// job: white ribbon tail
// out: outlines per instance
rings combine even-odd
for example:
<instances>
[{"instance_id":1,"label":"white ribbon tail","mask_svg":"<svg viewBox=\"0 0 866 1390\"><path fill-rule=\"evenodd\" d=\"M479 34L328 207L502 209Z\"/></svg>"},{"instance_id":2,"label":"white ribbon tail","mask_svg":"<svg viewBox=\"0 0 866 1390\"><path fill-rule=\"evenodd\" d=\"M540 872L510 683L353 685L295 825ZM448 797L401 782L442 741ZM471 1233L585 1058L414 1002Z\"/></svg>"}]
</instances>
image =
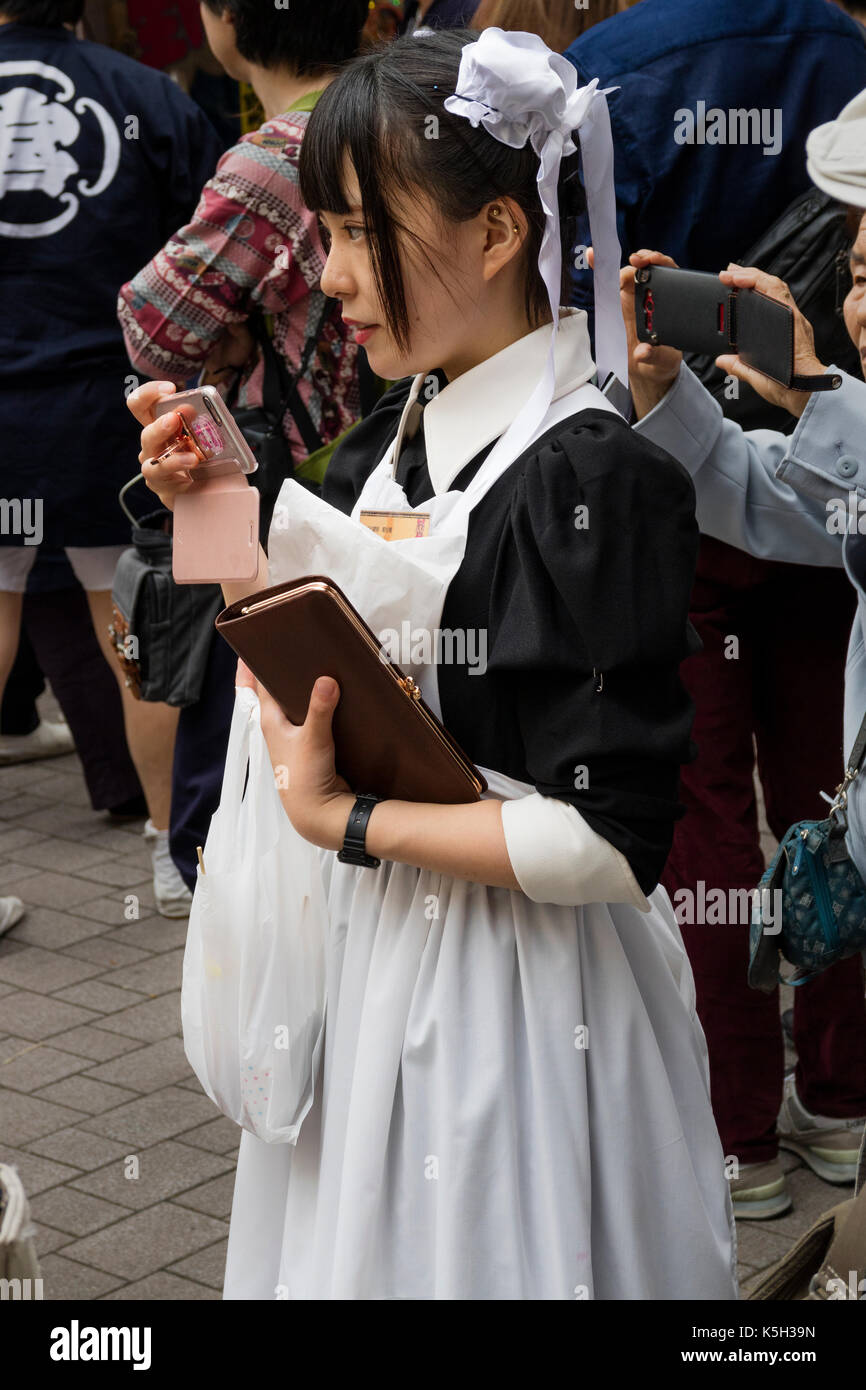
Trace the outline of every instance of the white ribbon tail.
<instances>
[{"instance_id":1,"label":"white ribbon tail","mask_svg":"<svg viewBox=\"0 0 866 1390\"><path fill-rule=\"evenodd\" d=\"M622 315L619 289L621 252L616 223L616 205L613 174L614 153L609 111L605 93L599 92L579 129L584 181L594 258L593 276L595 316L595 354L600 386L612 371L623 385L628 387L628 354L625 324Z\"/></svg>"}]
</instances>

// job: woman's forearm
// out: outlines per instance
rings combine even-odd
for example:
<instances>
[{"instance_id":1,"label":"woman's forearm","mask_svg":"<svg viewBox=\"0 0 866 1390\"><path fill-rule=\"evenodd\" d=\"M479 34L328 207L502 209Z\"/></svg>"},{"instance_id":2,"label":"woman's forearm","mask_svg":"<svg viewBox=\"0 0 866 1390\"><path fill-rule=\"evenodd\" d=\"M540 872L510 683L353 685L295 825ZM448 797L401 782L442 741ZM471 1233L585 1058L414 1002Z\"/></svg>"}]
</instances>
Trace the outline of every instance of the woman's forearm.
<instances>
[{"instance_id":1,"label":"woman's forearm","mask_svg":"<svg viewBox=\"0 0 866 1390\"><path fill-rule=\"evenodd\" d=\"M244 581L225 581L221 585L226 605L230 605L240 600L265 589L269 584L268 559L260 543L258 549L258 571L255 579Z\"/></svg>"},{"instance_id":2,"label":"woman's forearm","mask_svg":"<svg viewBox=\"0 0 866 1390\"><path fill-rule=\"evenodd\" d=\"M385 799L374 808L367 827L366 846L368 854L386 861L400 862L445 875L520 891L507 850L499 800L490 800L464 805L443 805ZM333 797L327 821L327 843L321 847L338 850L342 847L348 819L356 798L349 792Z\"/></svg>"}]
</instances>

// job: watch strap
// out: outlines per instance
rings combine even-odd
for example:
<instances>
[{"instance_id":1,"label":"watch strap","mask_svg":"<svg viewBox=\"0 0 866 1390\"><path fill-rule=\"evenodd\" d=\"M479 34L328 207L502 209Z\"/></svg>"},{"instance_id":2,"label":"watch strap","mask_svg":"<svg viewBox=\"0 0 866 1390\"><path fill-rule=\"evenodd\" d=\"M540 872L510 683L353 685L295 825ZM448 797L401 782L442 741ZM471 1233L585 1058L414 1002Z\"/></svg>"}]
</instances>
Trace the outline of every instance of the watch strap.
<instances>
[{"instance_id":1,"label":"watch strap","mask_svg":"<svg viewBox=\"0 0 866 1390\"><path fill-rule=\"evenodd\" d=\"M840 388L842 384L842 376L836 372L832 374L808 375L792 375L790 381L790 387L797 390L809 392L834 390Z\"/></svg>"},{"instance_id":2,"label":"watch strap","mask_svg":"<svg viewBox=\"0 0 866 1390\"><path fill-rule=\"evenodd\" d=\"M381 860L366 853L366 836L367 826L374 807L378 804L379 798L372 795L359 794L348 818L342 849L338 853L338 862L364 867L376 868L380 866Z\"/></svg>"}]
</instances>

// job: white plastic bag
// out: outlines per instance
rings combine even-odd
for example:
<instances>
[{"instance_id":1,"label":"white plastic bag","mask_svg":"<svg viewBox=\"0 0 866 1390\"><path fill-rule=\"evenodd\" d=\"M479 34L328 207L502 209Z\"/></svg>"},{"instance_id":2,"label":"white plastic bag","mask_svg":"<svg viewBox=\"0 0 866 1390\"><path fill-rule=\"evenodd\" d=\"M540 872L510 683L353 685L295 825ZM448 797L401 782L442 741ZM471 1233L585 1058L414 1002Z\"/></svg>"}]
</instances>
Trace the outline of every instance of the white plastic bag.
<instances>
[{"instance_id":1,"label":"white plastic bag","mask_svg":"<svg viewBox=\"0 0 866 1390\"><path fill-rule=\"evenodd\" d=\"M314 1080L324 1033L325 995L325 952L328 918L318 850L295 832L281 804L261 725L258 697L251 689L237 688L219 808L212 819L192 903L184 961L181 1008L185 1050L190 1063L206 1092L223 1113L264 1141L295 1143L313 1099ZM243 790L248 757L250 774Z\"/></svg>"}]
</instances>

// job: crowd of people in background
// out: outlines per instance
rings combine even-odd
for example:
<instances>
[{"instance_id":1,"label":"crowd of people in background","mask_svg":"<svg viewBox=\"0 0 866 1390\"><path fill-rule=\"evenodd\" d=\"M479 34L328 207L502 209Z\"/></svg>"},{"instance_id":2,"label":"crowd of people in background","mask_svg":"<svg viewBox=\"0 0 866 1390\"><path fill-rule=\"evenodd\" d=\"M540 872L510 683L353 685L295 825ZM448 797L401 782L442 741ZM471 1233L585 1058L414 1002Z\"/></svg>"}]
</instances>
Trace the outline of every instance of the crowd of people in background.
<instances>
[{"instance_id":1,"label":"crowd of people in background","mask_svg":"<svg viewBox=\"0 0 866 1390\"><path fill-rule=\"evenodd\" d=\"M0 534L0 765L78 752L93 810L116 820L139 820L152 851L157 911L173 918L189 914L197 862L219 795L234 697L236 657L215 632L209 640L200 699L182 709L135 697L110 640L114 573L131 535L117 492L139 471L139 436L126 399L144 380L216 384L239 410L262 403L267 341L301 396L307 423L286 402L280 423L290 470L319 488L335 448L361 433L372 412L397 424L406 398L373 373L334 299L319 286L326 260L319 217L301 198L298 160L316 102L350 60L404 35L462 28L533 32L609 94L626 321L636 268L656 263L712 272L759 264L753 252L795 203L816 219L829 207L846 219L848 247L839 269L833 357L798 318L799 352L844 373L844 388L807 404L733 362L713 375L673 350L629 344L636 433L674 456L693 476L701 538L689 618L697 637L680 671L694 710L695 757L680 773L681 815L660 881L674 903L755 887L763 872L758 789L775 839L795 820L820 816L866 708L861 662L866 575L859 537L829 534L825 502L840 489L866 495L866 385L866 6L817 0L591 0L585 7L548 0L316 0L281 29L255 0L204 0L194 55L150 67L106 27L85 38L83 0L0 0L0 496L20 499L29 534ZM738 1159L730 1190L736 1217L763 1220L791 1208L780 1144L831 1184L853 1184L866 1118L866 991L861 957L842 961L796 992L792 1012L747 985L748 921L711 921L678 913L709 1056L711 1103L724 1153ZM770 110L779 141L675 141L676 117L697 110ZM586 221L574 250L570 302L593 317L593 279ZM832 123L839 175L809 177L807 138ZM866 825L852 797L852 854L866 874ZM12 931L27 907L11 896L0 900L0 933ZM259 123L239 134L240 91L259 103ZM741 280L781 299L788 291L777 274ZM10 142L12 125L27 120L31 163ZM36 704L48 682L63 717L44 718ZM142 516L155 504L140 481L126 500ZM811 468L812 486L776 470L792 459ZM795 1072L784 1075L785 1036L798 1055Z\"/></svg>"}]
</instances>

